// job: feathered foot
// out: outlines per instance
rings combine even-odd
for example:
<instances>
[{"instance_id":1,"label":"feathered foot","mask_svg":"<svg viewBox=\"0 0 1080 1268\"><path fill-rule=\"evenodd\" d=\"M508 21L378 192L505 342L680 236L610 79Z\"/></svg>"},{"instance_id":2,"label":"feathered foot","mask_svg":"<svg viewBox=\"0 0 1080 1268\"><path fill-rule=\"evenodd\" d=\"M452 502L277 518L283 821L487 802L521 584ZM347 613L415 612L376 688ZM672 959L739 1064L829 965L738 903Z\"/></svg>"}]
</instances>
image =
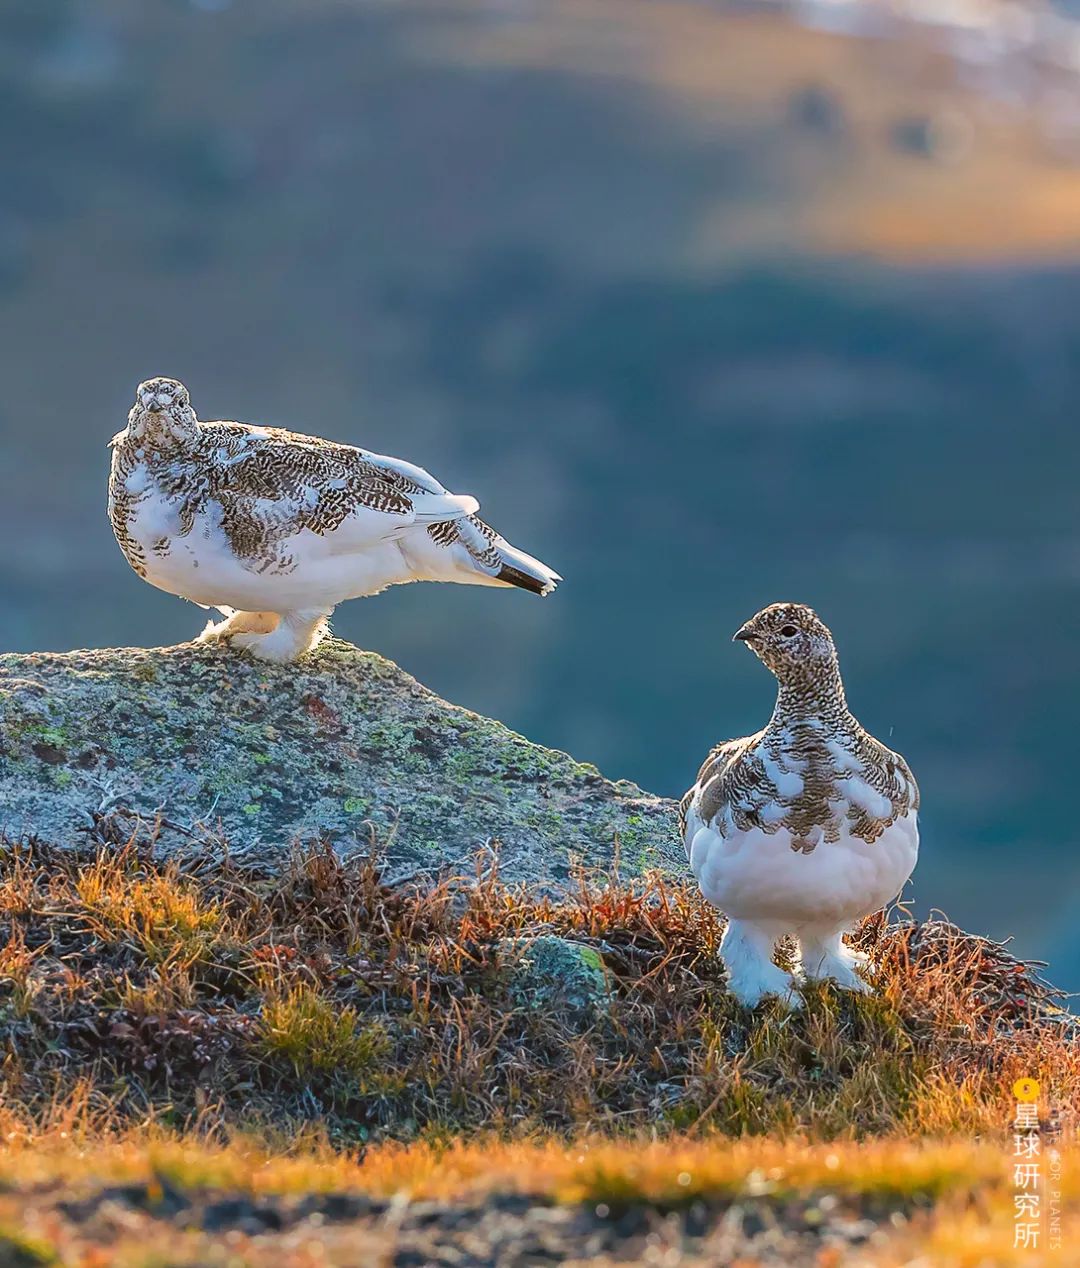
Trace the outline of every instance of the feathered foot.
<instances>
[{"instance_id":1,"label":"feathered foot","mask_svg":"<svg viewBox=\"0 0 1080 1268\"><path fill-rule=\"evenodd\" d=\"M277 614L269 612L251 612L237 611L221 608L226 618L219 622L208 621L204 629L198 637L197 642L211 644L220 643L228 640L234 635L242 633L270 634L275 628L279 620Z\"/></svg>"},{"instance_id":2,"label":"feathered foot","mask_svg":"<svg viewBox=\"0 0 1080 1268\"><path fill-rule=\"evenodd\" d=\"M868 963L868 956L849 947L842 940L843 930L817 931L819 930L800 930L799 939L802 951L803 968L807 977L829 979L843 989L864 993L870 991L869 984L855 971Z\"/></svg>"},{"instance_id":3,"label":"feathered foot","mask_svg":"<svg viewBox=\"0 0 1080 1268\"><path fill-rule=\"evenodd\" d=\"M730 920L721 941L720 954L728 973L728 988L743 1005L753 1008L767 995L775 995L788 1007L798 1007L801 1001L795 992L796 984L794 978L771 961L776 942L783 932L754 922Z\"/></svg>"},{"instance_id":4,"label":"feathered foot","mask_svg":"<svg viewBox=\"0 0 1080 1268\"><path fill-rule=\"evenodd\" d=\"M280 663L289 663L315 648L327 634L329 611L301 610L281 614L277 627L268 633L245 632L232 635L231 640L232 646L246 650L259 659Z\"/></svg>"}]
</instances>

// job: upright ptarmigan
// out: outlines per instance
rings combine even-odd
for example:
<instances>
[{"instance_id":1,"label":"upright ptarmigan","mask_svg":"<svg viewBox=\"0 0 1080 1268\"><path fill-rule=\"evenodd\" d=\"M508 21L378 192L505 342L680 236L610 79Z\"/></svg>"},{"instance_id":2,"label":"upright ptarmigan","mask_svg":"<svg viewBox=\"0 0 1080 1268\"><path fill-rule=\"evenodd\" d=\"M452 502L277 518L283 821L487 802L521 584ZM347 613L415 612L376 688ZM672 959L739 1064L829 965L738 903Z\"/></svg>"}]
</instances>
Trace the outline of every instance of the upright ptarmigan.
<instances>
[{"instance_id":1,"label":"upright ptarmigan","mask_svg":"<svg viewBox=\"0 0 1080 1268\"><path fill-rule=\"evenodd\" d=\"M477 517L475 498L451 494L426 471L407 462L282 429L226 421L200 422L182 382L156 377L139 385L126 428L114 437L108 511L117 540L133 569L153 586L222 612L226 619L203 630L203 641L229 640L264 659L289 662L318 643L334 606L346 599L374 594L391 585L418 580L517 586L543 596L551 592L561 578L543 563L512 546Z\"/></svg>"},{"instance_id":2,"label":"upright ptarmigan","mask_svg":"<svg viewBox=\"0 0 1080 1268\"><path fill-rule=\"evenodd\" d=\"M808 976L830 978L847 989L868 989L855 970L865 958L843 944L842 935L860 918L877 910L899 894L915 867L918 851L918 787L904 759L869 735L848 710L831 632L808 606L783 602L763 609L733 636L749 645L779 681L777 700L769 725L755 735L721 744L711 752L681 804L683 838L691 866L705 897L729 917L721 948L733 994L751 1008L769 993L790 1002L795 980L771 961L777 940L794 934L801 948L802 970Z\"/></svg>"}]
</instances>

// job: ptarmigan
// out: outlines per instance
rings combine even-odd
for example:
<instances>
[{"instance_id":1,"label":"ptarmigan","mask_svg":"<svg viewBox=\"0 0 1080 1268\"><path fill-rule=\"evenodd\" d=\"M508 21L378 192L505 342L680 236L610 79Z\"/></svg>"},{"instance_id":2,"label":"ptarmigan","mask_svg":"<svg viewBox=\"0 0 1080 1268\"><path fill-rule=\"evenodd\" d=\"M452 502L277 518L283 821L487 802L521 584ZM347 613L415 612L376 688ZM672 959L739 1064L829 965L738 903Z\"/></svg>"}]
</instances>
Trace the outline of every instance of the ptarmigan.
<instances>
[{"instance_id":1,"label":"ptarmigan","mask_svg":"<svg viewBox=\"0 0 1080 1268\"><path fill-rule=\"evenodd\" d=\"M769 725L755 735L721 744L711 752L681 804L683 838L691 866L705 897L729 917L720 949L733 994L751 1008L770 992L790 1002L795 980L771 961L776 941L792 933L801 947L802 971L808 976L829 978L848 990L868 989L855 968L866 959L843 944L842 935L860 918L877 910L899 894L915 867L918 851L918 787L904 759L873 738L848 710L832 633L808 606L783 602L763 609L733 636L748 644L779 681L777 700Z\"/></svg>"},{"instance_id":2,"label":"ptarmigan","mask_svg":"<svg viewBox=\"0 0 1080 1268\"><path fill-rule=\"evenodd\" d=\"M226 619L203 630L203 641L228 640L267 660L289 662L318 643L334 606L346 599L374 594L391 585L419 580L520 587L544 596L562 579L544 564L512 546L477 517L475 498L451 494L426 471L407 462L286 430L227 421L200 422L182 382L156 377L139 385L126 428L114 437L108 509L116 537L131 567L153 586L222 612Z\"/></svg>"}]
</instances>

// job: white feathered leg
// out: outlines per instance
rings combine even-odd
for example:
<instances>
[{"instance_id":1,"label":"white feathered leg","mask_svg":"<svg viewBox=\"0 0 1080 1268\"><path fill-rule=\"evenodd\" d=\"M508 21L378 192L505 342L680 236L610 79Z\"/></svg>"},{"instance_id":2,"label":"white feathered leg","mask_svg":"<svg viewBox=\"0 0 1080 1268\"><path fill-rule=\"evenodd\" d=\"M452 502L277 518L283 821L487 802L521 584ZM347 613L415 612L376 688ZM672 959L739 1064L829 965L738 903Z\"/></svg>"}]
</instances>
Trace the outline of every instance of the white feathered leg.
<instances>
[{"instance_id":1,"label":"white feathered leg","mask_svg":"<svg viewBox=\"0 0 1080 1268\"><path fill-rule=\"evenodd\" d=\"M273 612L246 612L222 608L225 619L219 622L209 621L196 641L202 643L215 643L227 640L233 635L241 633L271 633L275 628L280 618Z\"/></svg>"},{"instance_id":2,"label":"white feathered leg","mask_svg":"<svg viewBox=\"0 0 1080 1268\"><path fill-rule=\"evenodd\" d=\"M327 633L327 621L331 611L310 609L282 613L277 627L270 633L241 633L231 637L232 646L250 651L256 658L281 663L292 662L303 654L314 649Z\"/></svg>"},{"instance_id":3,"label":"white feathered leg","mask_svg":"<svg viewBox=\"0 0 1080 1268\"><path fill-rule=\"evenodd\" d=\"M803 968L807 977L830 979L843 989L866 993L871 988L855 970L867 963L867 956L847 946L842 940L843 930L803 927L797 932L802 951Z\"/></svg>"},{"instance_id":4,"label":"white feathered leg","mask_svg":"<svg viewBox=\"0 0 1080 1268\"><path fill-rule=\"evenodd\" d=\"M776 942L786 931L770 924L747 921L730 920L721 941L720 956L727 970L729 989L741 1003L749 1007L755 1007L765 995L775 995L790 1006L794 1001L795 982L791 975L771 962Z\"/></svg>"}]
</instances>

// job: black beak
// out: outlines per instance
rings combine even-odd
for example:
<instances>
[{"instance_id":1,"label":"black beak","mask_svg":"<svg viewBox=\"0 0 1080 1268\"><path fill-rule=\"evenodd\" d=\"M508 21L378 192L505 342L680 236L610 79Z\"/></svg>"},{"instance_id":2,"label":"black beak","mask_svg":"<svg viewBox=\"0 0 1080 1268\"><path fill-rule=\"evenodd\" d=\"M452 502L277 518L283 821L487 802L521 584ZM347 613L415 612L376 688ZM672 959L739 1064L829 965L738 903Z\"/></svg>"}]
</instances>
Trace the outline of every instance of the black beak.
<instances>
[{"instance_id":1,"label":"black beak","mask_svg":"<svg viewBox=\"0 0 1080 1268\"><path fill-rule=\"evenodd\" d=\"M742 626L733 636L733 641L741 641L749 643L753 642L757 636L755 631L751 627L749 623Z\"/></svg>"}]
</instances>

